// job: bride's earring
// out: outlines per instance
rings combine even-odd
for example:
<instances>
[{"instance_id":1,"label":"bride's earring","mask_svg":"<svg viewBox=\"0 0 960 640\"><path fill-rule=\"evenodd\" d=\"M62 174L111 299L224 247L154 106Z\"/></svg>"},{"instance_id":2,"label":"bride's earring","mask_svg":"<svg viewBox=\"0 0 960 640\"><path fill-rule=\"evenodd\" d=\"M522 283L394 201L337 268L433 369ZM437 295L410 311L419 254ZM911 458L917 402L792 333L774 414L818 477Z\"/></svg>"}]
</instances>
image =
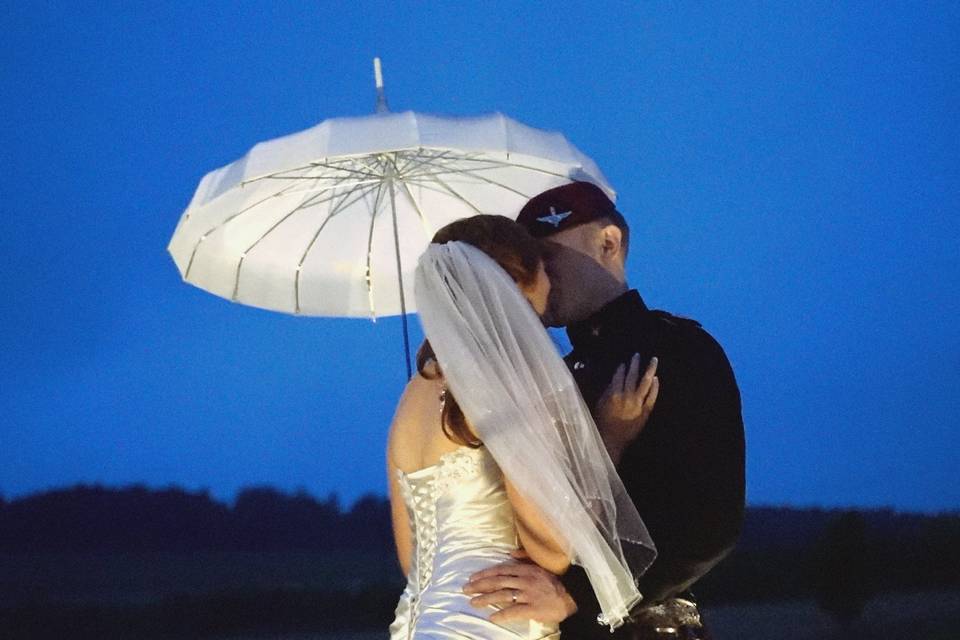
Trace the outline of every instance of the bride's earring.
<instances>
[{"instance_id":1,"label":"bride's earring","mask_svg":"<svg viewBox=\"0 0 960 640\"><path fill-rule=\"evenodd\" d=\"M446 385L444 385L441 391L439 396L439 400L441 405L441 409L443 409L447 400L448 392Z\"/></svg>"}]
</instances>

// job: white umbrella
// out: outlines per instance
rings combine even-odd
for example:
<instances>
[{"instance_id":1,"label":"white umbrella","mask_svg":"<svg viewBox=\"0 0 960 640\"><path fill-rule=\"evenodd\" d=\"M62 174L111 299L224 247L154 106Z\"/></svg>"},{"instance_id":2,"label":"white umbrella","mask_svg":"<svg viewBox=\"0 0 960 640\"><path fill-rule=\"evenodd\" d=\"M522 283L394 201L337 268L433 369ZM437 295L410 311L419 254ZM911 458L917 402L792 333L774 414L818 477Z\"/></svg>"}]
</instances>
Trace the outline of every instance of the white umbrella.
<instances>
[{"instance_id":1,"label":"white umbrella","mask_svg":"<svg viewBox=\"0 0 960 640\"><path fill-rule=\"evenodd\" d=\"M574 179L593 182L615 197L596 164L558 133L532 128L499 113L475 117L445 117L408 112L386 114L378 68L381 113L364 117L330 119L298 133L257 144L244 157L204 176L167 246L184 280L213 294L251 306L300 315L367 317L412 313L412 271L435 231L453 220L481 213L515 216L531 196Z\"/></svg>"}]
</instances>

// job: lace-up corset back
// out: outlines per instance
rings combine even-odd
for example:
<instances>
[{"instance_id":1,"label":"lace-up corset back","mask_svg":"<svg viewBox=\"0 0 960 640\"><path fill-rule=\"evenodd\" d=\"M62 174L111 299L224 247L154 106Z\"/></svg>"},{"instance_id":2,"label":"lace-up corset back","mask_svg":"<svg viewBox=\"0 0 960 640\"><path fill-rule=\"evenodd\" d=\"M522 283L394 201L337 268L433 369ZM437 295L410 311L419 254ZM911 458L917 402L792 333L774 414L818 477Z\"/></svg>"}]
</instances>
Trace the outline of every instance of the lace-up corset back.
<instances>
[{"instance_id":1,"label":"lace-up corset back","mask_svg":"<svg viewBox=\"0 0 960 640\"><path fill-rule=\"evenodd\" d=\"M437 548L464 550L472 548L487 547L492 543L508 552L518 546L512 512L504 488L502 474L490 455L484 448L475 449L462 447L442 456L437 464L409 473L398 471L402 493L407 509L415 543L411 580L419 591L427 588L436 569L442 573L449 568L450 558L443 553L437 558Z\"/></svg>"},{"instance_id":2,"label":"lace-up corset back","mask_svg":"<svg viewBox=\"0 0 960 640\"><path fill-rule=\"evenodd\" d=\"M462 447L442 456L437 464L409 473L397 472L402 495L407 509L414 542L413 557L405 591L398 604L395 621L391 626L391 640L408 639L417 637L507 639L548 637L556 630L533 622L496 625L488 620L493 608L478 609L471 606L463 588L472 573L510 559L510 552L518 547L514 514L507 496L502 473L487 449Z\"/></svg>"}]
</instances>

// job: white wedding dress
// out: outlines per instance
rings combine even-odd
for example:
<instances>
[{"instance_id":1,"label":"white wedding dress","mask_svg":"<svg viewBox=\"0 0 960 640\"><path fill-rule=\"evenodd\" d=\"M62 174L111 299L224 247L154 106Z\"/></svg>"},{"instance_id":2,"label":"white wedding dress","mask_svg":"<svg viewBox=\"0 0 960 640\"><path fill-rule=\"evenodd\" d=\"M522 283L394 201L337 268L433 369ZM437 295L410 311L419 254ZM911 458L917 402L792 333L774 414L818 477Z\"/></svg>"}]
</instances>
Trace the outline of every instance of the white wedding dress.
<instances>
[{"instance_id":1,"label":"white wedding dress","mask_svg":"<svg viewBox=\"0 0 960 640\"><path fill-rule=\"evenodd\" d=\"M461 447L444 455L437 464L409 473L397 472L413 535L414 549L407 584L396 609L395 619L390 628L390 640L435 639L531 640L539 638L559 638L558 627L544 625L535 621L495 624L488 617L498 609L492 606L474 609L463 589L472 573L510 559L510 552L519 547L513 510L508 500L501 470L485 447L475 449Z\"/></svg>"}]
</instances>

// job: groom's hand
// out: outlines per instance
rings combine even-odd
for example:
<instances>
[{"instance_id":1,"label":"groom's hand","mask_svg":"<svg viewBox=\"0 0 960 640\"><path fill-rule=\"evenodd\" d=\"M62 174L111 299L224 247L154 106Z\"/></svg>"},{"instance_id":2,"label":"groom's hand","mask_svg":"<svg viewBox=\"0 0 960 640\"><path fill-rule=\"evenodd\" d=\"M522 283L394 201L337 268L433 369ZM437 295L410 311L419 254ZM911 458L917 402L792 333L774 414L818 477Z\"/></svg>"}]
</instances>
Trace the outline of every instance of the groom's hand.
<instances>
[{"instance_id":1,"label":"groom's hand","mask_svg":"<svg viewBox=\"0 0 960 640\"><path fill-rule=\"evenodd\" d=\"M623 451L641 432L653 410L659 390L659 378L655 376L658 362L656 357L651 359L642 377L639 376L640 355L635 353L629 364L629 368L623 363L617 369L610 384L599 399L597 407L597 425L609 454L615 465L619 463Z\"/></svg>"},{"instance_id":2,"label":"groom's hand","mask_svg":"<svg viewBox=\"0 0 960 640\"><path fill-rule=\"evenodd\" d=\"M517 561L504 563L473 574L464 588L465 593L475 595L470 602L472 606L479 608L489 605L496 605L500 610L491 615L490 620L497 623L524 620L536 620L543 623L558 624L577 611L577 606L556 575L529 561L522 550L512 554Z\"/></svg>"}]
</instances>

